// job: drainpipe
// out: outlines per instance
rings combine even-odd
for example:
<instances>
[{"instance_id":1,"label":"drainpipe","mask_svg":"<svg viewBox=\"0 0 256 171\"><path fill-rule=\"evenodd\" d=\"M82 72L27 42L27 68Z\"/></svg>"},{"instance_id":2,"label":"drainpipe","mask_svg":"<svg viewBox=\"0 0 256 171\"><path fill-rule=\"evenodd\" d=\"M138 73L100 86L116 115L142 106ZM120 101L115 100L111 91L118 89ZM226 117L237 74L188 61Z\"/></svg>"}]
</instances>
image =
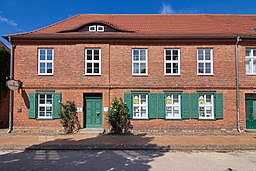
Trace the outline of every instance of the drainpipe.
<instances>
[{"instance_id":1,"label":"drainpipe","mask_svg":"<svg viewBox=\"0 0 256 171\"><path fill-rule=\"evenodd\" d=\"M13 91L11 90L9 90L9 126L8 133L11 133L13 129ZM11 41L11 37L9 36L8 38L11 45L10 60L10 74L9 79L12 80L13 78L13 46Z\"/></svg>"},{"instance_id":2,"label":"drainpipe","mask_svg":"<svg viewBox=\"0 0 256 171\"><path fill-rule=\"evenodd\" d=\"M241 132L240 125L240 103L239 88L239 64L238 49L238 45L240 41L241 41L240 36L238 36L236 42L235 46L236 50L236 54L235 52L236 58L236 102L237 118L237 131L240 132Z\"/></svg>"}]
</instances>

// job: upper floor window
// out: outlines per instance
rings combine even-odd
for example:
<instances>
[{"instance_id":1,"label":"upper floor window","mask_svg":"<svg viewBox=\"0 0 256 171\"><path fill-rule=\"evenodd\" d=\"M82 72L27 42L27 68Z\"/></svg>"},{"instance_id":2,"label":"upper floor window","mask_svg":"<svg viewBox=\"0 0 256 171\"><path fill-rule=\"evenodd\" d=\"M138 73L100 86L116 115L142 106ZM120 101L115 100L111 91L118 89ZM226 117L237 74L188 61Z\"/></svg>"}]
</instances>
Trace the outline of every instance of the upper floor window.
<instances>
[{"instance_id":1,"label":"upper floor window","mask_svg":"<svg viewBox=\"0 0 256 171\"><path fill-rule=\"evenodd\" d=\"M101 73L101 50L99 49L85 49L85 75L100 75Z\"/></svg>"},{"instance_id":2,"label":"upper floor window","mask_svg":"<svg viewBox=\"0 0 256 171\"><path fill-rule=\"evenodd\" d=\"M256 49L246 49L246 74L256 74Z\"/></svg>"},{"instance_id":3,"label":"upper floor window","mask_svg":"<svg viewBox=\"0 0 256 171\"><path fill-rule=\"evenodd\" d=\"M132 75L146 75L148 74L147 69L147 49L133 49L132 52Z\"/></svg>"},{"instance_id":4,"label":"upper floor window","mask_svg":"<svg viewBox=\"0 0 256 171\"><path fill-rule=\"evenodd\" d=\"M198 75L213 75L213 49L207 48L209 49L198 49L197 52L197 61Z\"/></svg>"},{"instance_id":5,"label":"upper floor window","mask_svg":"<svg viewBox=\"0 0 256 171\"><path fill-rule=\"evenodd\" d=\"M104 26L100 25L91 25L93 26L89 26L89 31L96 32L96 31L99 32L103 32L104 30Z\"/></svg>"},{"instance_id":6,"label":"upper floor window","mask_svg":"<svg viewBox=\"0 0 256 171\"><path fill-rule=\"evenodd\" d=\"M53 66L54 54L54 50L52 49L38 49L38 75L53 75Z\"/></svg>"},{"instance_id":7,"label":"upper floor window","mask_svg":"<svg viewBox=\"0 0 256 171\"><path fill-rule=\"evenodd\" d=\"M179 75L180 73L180 50L178 49L165 49L164 54L165 58L164 56L165 66L164 64L165 71L165 75Z\"/></svg>"}]
</instances>

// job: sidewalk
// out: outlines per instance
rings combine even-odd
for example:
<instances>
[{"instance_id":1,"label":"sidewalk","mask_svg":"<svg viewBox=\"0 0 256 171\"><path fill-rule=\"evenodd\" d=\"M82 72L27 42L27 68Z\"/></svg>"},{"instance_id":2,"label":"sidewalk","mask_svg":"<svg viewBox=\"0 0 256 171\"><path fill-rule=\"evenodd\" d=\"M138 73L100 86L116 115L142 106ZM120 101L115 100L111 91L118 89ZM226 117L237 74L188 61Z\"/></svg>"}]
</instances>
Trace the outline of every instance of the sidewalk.
<instances>
[{"instance_id":1,"label":"sidewalk","mask_svg":"<svg viewBox=\"0 0 256 171\"><path fill-rule=\"evenodd\" d=\"M87 134L61 135L23 135L1 134L0 137L0 150L20 150L29 149L33 150L37 149L48 150L54 149L55 150L89 150L87 149L96 150L154 150L158 149L167 150L235 150L256 150L256 134L238 135L212 135L214 136L206 135L181 136L165 135L149 135L145 134L129 135L109 135Z\"/></svg>"}]
</instances>

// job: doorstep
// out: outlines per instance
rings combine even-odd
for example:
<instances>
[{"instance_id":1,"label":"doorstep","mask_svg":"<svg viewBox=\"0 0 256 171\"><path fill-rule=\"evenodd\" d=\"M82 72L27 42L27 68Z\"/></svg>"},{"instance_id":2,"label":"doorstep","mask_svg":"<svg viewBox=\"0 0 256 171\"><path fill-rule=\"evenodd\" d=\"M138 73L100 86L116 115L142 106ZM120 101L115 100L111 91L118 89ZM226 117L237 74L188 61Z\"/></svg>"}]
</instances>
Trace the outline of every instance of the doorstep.
<instances>
[{"instance_id":1,"label":"doorstep","mask_svg":"<svg viewBox=\"0 0 256 171\"><path fill-rule=\"evenodd\" d=\"M80 134L103 134L104 133L104 129L102 128L85 128L81 129L77 132Z\"/></svg>"}]
</instances>

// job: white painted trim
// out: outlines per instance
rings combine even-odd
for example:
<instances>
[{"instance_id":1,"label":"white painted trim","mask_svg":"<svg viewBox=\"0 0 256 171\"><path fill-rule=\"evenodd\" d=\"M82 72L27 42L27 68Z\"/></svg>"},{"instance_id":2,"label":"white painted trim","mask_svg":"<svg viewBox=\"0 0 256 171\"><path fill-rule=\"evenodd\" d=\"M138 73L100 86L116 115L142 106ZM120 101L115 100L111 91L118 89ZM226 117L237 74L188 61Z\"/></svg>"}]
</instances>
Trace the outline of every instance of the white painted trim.
<instances>
[{"instance_id":1,"label":"white painted trim","mask_svg":"<svg viewBox=\"0 0 256 171\"><path fill-rule=\"evenodd\" d=\"M132 76L147 76L148 74L148 49L144 48L133 48L132 51ZM141 62L140 59L140 52L141 50L145 50L145 57L146 61ZM142 63L146 63L146 73L140 73L140 65ZM138 55L139 59L138 61L134 61L133 58L134 54L134 50L138 50ZM133 64L136 63L138 63L139 65L139 73L134 73L134 68Z\"/></svg>"},{"instance_id":2,"label":"white painted trim","mask_svg":"<svg viewBox=\"0 0 256 171\"><path fill-rule=\"evenodd\" d=\"M148 106L149 108L148 101L148 95L146 94L141 94L137 93L139 94L133 94L132 97L132 105L133 103L132 107L133 105L132 113L133 117L131 118L136 119L148 119L148 108L149 110ZM141 115L141 111L140 108L144 106L145 108L146 107L146 115L145 117L138 117L134 116L135 111L134 113L134 107L138 107L139 109L139 115ZM141 104L141 95L146 95L146 102L146 106L145 106L145 105ZM134 104L133 102L135 101L133 100L135 95L138 95L139 97L139 104Z\"/></svg>"},{"instance_id":3,"label":"white painted trim","mask_svg":"<svg viewBox=\"0 0 256 171\"><path fill-rule=\"evenodd\" d=\"M172 93L168 93L166 94L165 95L165 118L168 119L181 119L181 95L180 94L176 94L178 95L179 104L178 105L172 104L168 106L172 107L172 116L174 113L174 107L179 107L179 117L167 117L167 109L166 111L167 106L166 101L166 97L167 95L171 95L172 97L172 102L173 100L173 95L177 95Z\"/></svg>"},{"instance_id":4,"label":"white painted trim","mask_svg":"<svg viewBox=\"0 0 256 171\"><path fill-rule=\"evenodd\" d=\"M38 99L38 113L37 111L38 115L37 118L40 119L52 119L53 117L53 96L51 93L52 97L52 104L47 104L47 94L50 94L48 93L39 93L38 95L37 93ZM40 107L45 107L45 116L40 116ZM47 109L46 108L46 107L50 107L52 108L51 115L52 116L46 116ZM44 95L45 97L45 102L44 104L40 104L40 95Z\"/></svg>"},{"instance_id":5,"label":"white painted trim","mask_svg":"<svg viewBox=\"0 0 256 171\"><path fill-rule=\"evenodd\" d=\"M211 48L198 48L197 51L197 75L206 75L213 76L214 74L213 69L214 71L213 64L213 49ZM205 52L206 49L210 49L211 59L212 60L205 60ZM205 63L211 63L211 73L205 73L206 67L205 68ZM198 54L199 49L202 49L203 51L203 57L204 59L202 60L200 60L198 59L199 55L198 56L199 52ZM199 63L203 63L204 67L204 73L199 73Z\"/></svg>"},{"instance_id":6,"label":"white painted trim","mask_svg":"<svg viewBox=\"0 0 256 171\"><path fill-rule=\"evenodd\" d=\"M99 48L86 48L85 51L84 60L85 58L84 63L84 67L85 69L84 74L90 76L97 75L95 76L99 75L97 76L101 75L101 49ZM97 60L94 60L94 50L99 50L99 60L95 61ZM93 64L95 63L99 63L99 73L94 73L94 66ZM87 50L92 50L92 60L87 60ZM87 73L87 63L92 63L92 73Z\"/></svg>"},{"instance_id":7,"label":"white painted trim","mask_svg":"<svg viewBox=\"0 0 256 171\"><path fill-rule=\"evenodd\" d=\"M214 102L215 104L214 99L214 94L211 94L211 100L212 104L210 105L206 104L206 99L206 95L210 95L209 94L199 94L198 99L200 95L203 95L204 97L204 99L205 103L202 105L199 104L199 99L198 102L198 111L199 119L215 119L215 116L214 109L215 111L214 106ZM201 117L199 111L200 106L203 107L205 107L205 110L204 111L206 116L206 107L212 107L212 117Z\"/></svg>"},{"instance_id":8,"label":"white painted trim","mask_svg":"<svg viewBox=\"0 0 256 171\"><path fill-rule=\"evenodd\" d=\"M164 75L174 75L172 76L180 75L180 49L174 48L167 48L169 49L164 49ZM171 50L171 58L173 58L173 50L178 50L178 67L178 73L173 73L173 66L172 64L175 63L177 63L177 62L175 62L171 59L169 62L167 62L166 57L166 52L167 50ZM171 64L171 73L166 73L166 63L172 63Z\"/></svg>"},{"instance_id":9,"label":"white painted trim","mask_svg":"<svg viewBox=\"0 0 256 171\"><path fill-rule=\"evenodd\" d=\"M249 72L246 71L246 75L256 75L256 72L252 71L254 70L253 65L253 63L254 65L253 60L256 60L256 56L253 56L253 51L255 50L256 52L256 49L247 48L246 50L250 50L250 54L252 54L250 56L246 56L245 59L245 67L247 67L246 62L247 59L249 59L251 63L250 66L251 64L250 68L251 66L251 72L247 73ZM246 68L244 69L246 70Z\"/></svg>"},{"instance_id":10,"label":"white painted trim","mask_svg":"<svg viewBox=\"0 0 256 171\"><path fill-rule=\"evenodd\" d=\"M89 26L89 31L92 32L96 32L97 30L97 29L96 25L91 25L93 26Z\"/></svg>"},{"instance_id":11,"label":"white painted trim","mask_svg":"<svg viewBox=\"0 0 256 171\"><path fill-rule=\"evenodd\" d=\"M52 48L38 48L38 75L43 76L47 76L47 75L49 76L54 75L54 49ZM52 63L52 73L47 73L47 63ZM44 50L45 52L45 60L40 60L40 50ZM47 50L51 50L52 52L52 60L47 60ZM40 73L40 63L44 63L45 65L45 73Z\"/></svg>"}]
</instances>

